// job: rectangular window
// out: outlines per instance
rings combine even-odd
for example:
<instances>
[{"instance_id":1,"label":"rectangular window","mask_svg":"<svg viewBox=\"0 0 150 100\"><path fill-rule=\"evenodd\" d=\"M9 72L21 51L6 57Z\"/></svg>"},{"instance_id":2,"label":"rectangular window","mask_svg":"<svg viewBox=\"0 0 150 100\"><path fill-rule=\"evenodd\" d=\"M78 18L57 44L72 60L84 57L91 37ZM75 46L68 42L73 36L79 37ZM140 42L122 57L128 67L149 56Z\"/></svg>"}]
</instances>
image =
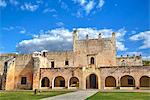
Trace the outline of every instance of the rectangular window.
<instances>
[{"instance_id":1,"label":"rectangular window","mask_svg":"<svg viewBox=\"0 0 150 100\"><path fill-rule=\"evenodd\" d=\"M128 85L135 85L133 83L133 79L128 79Z\"/></svg>"},{"instance_id":2,"label":"rectangular window","mask_svg":"<svg viewBox=\"0 0 150 100\"><path fill-rule=\"evenodd\" d=\"M27 77L21 77L21 84L26 84L27 82Z\"/></svg>"},{"instance_id":3,"label":"rectangular window","mask_svg":"<svg viewBox=\"0 0 150 100\"><path fill-rule=\"evenodd\" d=\"M54 68L54 61L51 61L51 68Z\"/></svg>"},{"instance_id":4,"label":"rectangular window","mask_svg":"<svg viewBox=\"0 0 150 100\"><path fill-rule=\"evenodd\" d=\"M65 65L69 65L69 61L65 61Z\"/></svg>"}]
</instances>

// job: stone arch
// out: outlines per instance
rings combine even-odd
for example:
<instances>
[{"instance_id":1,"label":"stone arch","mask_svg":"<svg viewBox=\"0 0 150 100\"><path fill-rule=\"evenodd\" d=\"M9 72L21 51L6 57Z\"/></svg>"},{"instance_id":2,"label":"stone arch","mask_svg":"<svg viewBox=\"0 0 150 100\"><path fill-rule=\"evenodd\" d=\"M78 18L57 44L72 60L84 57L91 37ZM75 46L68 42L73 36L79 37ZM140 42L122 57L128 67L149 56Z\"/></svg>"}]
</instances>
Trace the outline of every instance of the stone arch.
<instances>
[{"instance_id":1,"label":"stone arch","mask_svg":"<svg viewBox=\"0 0 150 100\"><path fill-rule=\"evenodd\" d=\"M90 60L90 64L95 64L95 60L94 57L91 57Z\"/></svg>"},{"instance_id":2,"label":"stone arch","mask_svg":"<svg viewBox=\"0 0 150 100\"><path fill-rule=\"evenodd\" d=\"M79 79L76 77L71 77L69 81L69 87L79 87Z\"/></svg>"},{"instance_id":3,"label":"stone arch","mask_svg":"<svg viewBox=\"0 0 150 100\"><path fill-rule=\"evenodd\" d=\"M116 80L113 76L109 76L105 78L105 87L116 87Z\"/></svg>"},{"instance_id":4,"label":"stone arch","mask_svg":"<svg viewBox=\"0 0 150 100\"><path fill-rule=\"evenodd\" d=\"M150 87L150 77L146 76L142 76L140 79L140 87Z\"/></svg>"},{"instance_id":5,"label":"stone arch","mask_svg":"<svg viewBox=\"0 0 150 100\"><path fill-rule=\"evenodd\" d=\"M125 76L122 76L120 80L121 86L122 87L135 87L135 80L132 76L128 75L123 75Z\"/></svg>"},{"instance_id":6,"label":"stone arch","mask_svg":"<svg viewBox=\"0 0 150 100\"><path fill-rule=\"evenodd\" d=\"M55 77L54 82L54 87L65 87L65 81L64 77L60 76L56 76L58 77Z\"/></svg>"},{"instance_id":7,"label":"stone arch","mask_svg":"<svg viewBox=\"0 0 150 100\"><path fill-rule=\"evenodd\" d=\"M48 78L47 77L43 77L45 78L42 78L41 83L41 87L49 87L50 82Z\"/></svg>"},{"instance_id":8,"label":"stone arch","mask_svg":"<svg viewBox=\"0 0 150 100\"><path fill-rule=\"evenodd\" d=\"M97 75L93 73L94 74L90 74L90 75L86 77L86 88L89 89L98 89L98 76Z\"/></svg>"}]
</instances>

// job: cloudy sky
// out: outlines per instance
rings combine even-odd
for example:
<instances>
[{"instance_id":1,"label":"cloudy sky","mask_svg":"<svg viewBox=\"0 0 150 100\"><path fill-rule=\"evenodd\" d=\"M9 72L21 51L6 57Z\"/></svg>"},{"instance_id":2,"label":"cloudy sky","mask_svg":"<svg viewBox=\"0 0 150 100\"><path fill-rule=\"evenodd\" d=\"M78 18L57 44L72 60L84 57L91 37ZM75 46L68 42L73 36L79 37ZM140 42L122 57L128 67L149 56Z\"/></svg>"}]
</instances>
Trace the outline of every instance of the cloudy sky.
<instances>
[{"instance_id":1,"label":"cloudy sky","mask_svg":"<svg viewBox=\"0 0 150 100\"><path fill-rule=\"evenodd\" d=\"M127 54L131 55L135 54L137 55L142 54L144 58L150 58L150 15L149 10L150 4L149 0L0 0L0 53L12 53L16 52L21 53L30 53L35 51L39 51L45 49L54 51L55 50L68 50L72 49L72 32L74 29L78 29L80 39L84 39L87 33L92 38L97 38L98 33L102 33L103 37L110 37L112 32L116 32L117 46L117 55L127 55Z\"/></svg>"}]
</instances>

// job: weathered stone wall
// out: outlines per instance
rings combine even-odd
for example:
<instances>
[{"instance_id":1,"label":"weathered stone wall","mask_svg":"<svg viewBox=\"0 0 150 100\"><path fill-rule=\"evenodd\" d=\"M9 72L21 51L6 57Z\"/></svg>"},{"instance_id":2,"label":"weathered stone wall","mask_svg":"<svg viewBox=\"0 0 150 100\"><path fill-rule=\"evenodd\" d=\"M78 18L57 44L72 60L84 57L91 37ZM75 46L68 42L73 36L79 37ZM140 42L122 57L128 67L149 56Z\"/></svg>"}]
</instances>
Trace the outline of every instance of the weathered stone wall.
<instances>
[{"instance_id":1,"label":"weathered stone wall","mask_svg":"<svg viewBox=\"0 0 150 100\"><path fill-rule=\"evenodd\" d=\"M68 88L69 88L69 79L72 77L77 77L79 80L79 88L82 89L86 89L86 85L89 85L86 80L87 80L88 76L92 75L90 74L95 74L97 78L98 85L98 89L105 89L105 81L106 77L111 76L113 76L115 78L116 82L116 87L120 87L121 86L120 83L121 83L120 80L122 76L128 75L133 77L135 81L135 87L139 87L140 89L140 79L142 76L146 76L150 77L150 67L148 66L143 67L139 66L129 67L102 67L96 68L93 66L89 67L85 67L79 68L80 67L68 68L57 68L53 69L47 68L41 68L40 71L40 81L39 83L41 88L41 80L45 77L47 77L50 81L49 89L50 88L54 88L54 79L58 76L62 76L65 80L65 87ZM127 84L126 81L122 82L125 84ZM110 82L109 84L111 84Z\"/></svg>"},{"instance_id":2,"label":"weathered stone wall","mask_svg":"<svg viewBox=\"0 0 150 100\"><path fill-rule=\"evenodd\" d=\"M5 89L6 90L13 90L14 89L15 79L14 81L15 77L15 58L11 59L11 60L7 62L7 69L4 70L7 70L6 75Z\"/></svg>"},{"instance_id":3,"label":"weathered stone wall","mask_svg":"<svg viewBox=\"0 0 150 100\"><path fill-rule=\"evenodd\" d=\"M143 65L142 61L142 57L140 56L129 56L131 57L127 56L125 57L118 57L117 60L117 65L120 66L142 66Z\"/></svg>"},{"instance_id":4,"label":"weathered stone wall","mask_svg":"<svg viewBox=\"0 0 150 100\"><path fill-rule=\"evenodd\" d=\"M65 65L65 61L69 61L69 65L67 66L71 67L69 66L74 66L74 62L73 58L74 60L74 55L73 51L66 51L62 52L48 52L47 57L47 62L48 60L47 66L48 64L47 68L51 68L51 61L54 61L54 67L56 68L63 67L67 67Z\"/></svg>"},{"instance_id":5,"label":"weathered stone wall","mask_svg":"<svg viewBox=\"0 0 150 100\"><path fill-rule=\"evenodd\" d=\"M45 77L47 77L50 81L50 87L48 88L52 87L50 88L54 88L54 84L53 84L56 77L61 76L65 79L65 87L68 87L69 83L68 85L69 81L69 79L72 77L77 77L78 78L80 83L79 84L79 88L82 88L82 81L81 83L82 79L82 68L75 67L73 68L57 68L53 69L47 68L41 68L40 71L40 82L39 83L41 87L41 80Z\"/></svg>"},{"instance_id":6,"label":"weathered stone wall","mask_svg":"<svg viewBox=\"0 0 150 100\"><path fill-rule=\"evenodd\" d=\"M15 71L15 89L32 89L33 79L33 62L32 55L27 55L23 54L21 55L17 55L16 57L15 64L16 62ZM27 84L23 85L21 83L21 77L27 77Z\"/></svg>"},{"instance_id":7,"label":"weathered stone wall","mask_svg":"<svg viewBox=\"0 0 150 100\"><path fill-rule=\"evenodd\" d=\"M92 39L80 40L76 40L76 48L74 52L75 52L75 59L78 59L78 61L75 61L75 66L84 66L82 67L89 65L89 59L92 57L94 57L96 66L116 66L116 54L115 37L115 33L114 35L113 33L111 38L104 38Z\"/></svg>"}]
</instances>

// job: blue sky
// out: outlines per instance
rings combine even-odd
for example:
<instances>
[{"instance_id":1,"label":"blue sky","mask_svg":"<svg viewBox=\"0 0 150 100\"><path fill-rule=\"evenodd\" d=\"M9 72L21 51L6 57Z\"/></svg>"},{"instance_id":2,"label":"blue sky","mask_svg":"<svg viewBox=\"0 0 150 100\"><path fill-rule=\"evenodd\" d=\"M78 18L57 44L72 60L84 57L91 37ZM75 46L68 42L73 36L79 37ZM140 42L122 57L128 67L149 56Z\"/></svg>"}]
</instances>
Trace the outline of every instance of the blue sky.
<instances>
[{"instance_id":1,"label":"blue sky","mask_svg":"<svg viewBox=\"0 0 150 100\"><path fill-rule=\"evenodd\" d=\"M116 32L117 44L117 55L121 55L121 54L125 55L130 54L128 55L138 54L136 55L142 54L146 58L150 58L150 13L149 9L150 4L149 0L0 0L0 53L12 53L16 52L23 53L30 53L34 51L39 51L43 49L53 50L70 49L71 47L72 36L71 35L73 29L78 29L80 38L84 38L87 33L92 38L96 38L98 33L102 33L104 37L110 37L112 32Z\"/></svg>"}]
</instances>

